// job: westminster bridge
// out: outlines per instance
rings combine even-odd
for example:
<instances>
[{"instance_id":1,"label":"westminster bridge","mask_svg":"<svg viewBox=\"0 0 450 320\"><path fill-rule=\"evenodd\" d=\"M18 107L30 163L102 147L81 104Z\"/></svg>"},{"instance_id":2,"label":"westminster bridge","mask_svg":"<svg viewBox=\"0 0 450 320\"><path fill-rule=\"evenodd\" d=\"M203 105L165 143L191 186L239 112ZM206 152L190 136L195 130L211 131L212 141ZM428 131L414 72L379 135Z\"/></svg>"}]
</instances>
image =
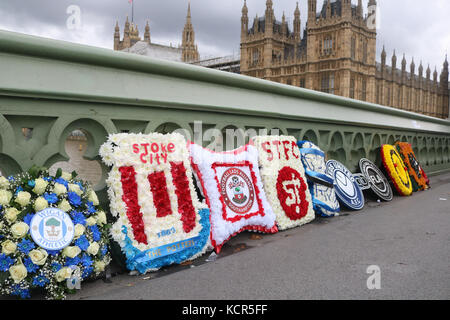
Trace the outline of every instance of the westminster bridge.
<instances>
[{"instance_id":1,"label":"westminster bridge","mask_svg":"<svg viewBox=\"0 0 450 320\"><path fill-rule=\"evenodd\" d=\"M392 144L398 140L410 142L423 167L432 175L450 170L450 121L268 81L191 65L160 60L99 48L8 32L0 30L0 170L5 176L29 169L34 164L49 167L65 163L66 169L75 166L95 184L95 189L105 196L105 178L109 169L101 163L98 150L109 134L123 132L158 132L165 133L180 129L192 140L207 146L219 138L214 132L224 132L230 129L255 132L276 129L279 133L313 141L325 151L328 157L342 162L351 170L356 170L359 159L365 157L379 164L379 149L382 144ZM215 144L229 145L223 140ZM247 137L236 144L248 142ZM82 133L77 141L75 132Z\"/></svg>"}]
</instances>

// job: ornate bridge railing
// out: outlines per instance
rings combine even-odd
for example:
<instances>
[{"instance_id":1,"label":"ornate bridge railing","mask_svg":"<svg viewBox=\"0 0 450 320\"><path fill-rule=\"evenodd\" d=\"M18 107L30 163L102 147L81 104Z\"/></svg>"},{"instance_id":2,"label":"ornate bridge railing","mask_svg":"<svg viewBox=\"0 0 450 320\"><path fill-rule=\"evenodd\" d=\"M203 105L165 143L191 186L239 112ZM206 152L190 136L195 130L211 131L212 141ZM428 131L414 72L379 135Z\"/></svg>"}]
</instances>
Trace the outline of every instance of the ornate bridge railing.
<instances>
[{"instance_id":1,"label":"ornate bridge railing","mask_svg":"<svg viewBox=\"0 0 450 320\"><path fill-rule=\"evenodd\" d=\"M423 165L430 174L450 169L450 122L404 111L262 80L186 64L163 61L126 53L0 31L0 170L6 175L25 170L34 164L47 166L70 159L65 149L65 142L74 130L82 130L88 139L84 159L99 161L98 150L109 133L126 132L168 132L181 128L194 140L204 145L226 143L216 134L231 128L244 130L279 129L280 133L314 141L332 158L339 160L353 170L362 156L377 162L378 147L385 143L393 143L397 140L410 142ZM104 178L108 169L102 165L103 176L95 188L99 191L105 188Z\"/></svg>"}]
</instances>

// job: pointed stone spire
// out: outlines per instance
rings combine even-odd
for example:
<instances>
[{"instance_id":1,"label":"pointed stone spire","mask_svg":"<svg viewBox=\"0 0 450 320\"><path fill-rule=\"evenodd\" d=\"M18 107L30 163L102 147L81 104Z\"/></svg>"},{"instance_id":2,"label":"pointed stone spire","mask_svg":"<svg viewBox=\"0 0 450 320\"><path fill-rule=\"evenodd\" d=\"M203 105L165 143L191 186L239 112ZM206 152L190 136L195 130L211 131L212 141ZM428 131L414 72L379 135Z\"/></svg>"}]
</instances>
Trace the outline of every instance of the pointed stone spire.
<instances>
[{"instance_id":1,"label":"pointed stone spire","mask_svg":"<svg viewBox=\"0 0 450 320\"><path fill-rule=\"evenodd\" d=\"M241 40L242 40L247 37L248 31L248 20L249 22L248 15L248 9L246 4L246 0L244 0L244 4L242 9L241 24Z\"/></svg>"},{"instance_id":2,"label":"pointed stone spire","mask_svg":"<svg viewBox=\"0 0 450 320\"><path fill-rule=\"evenodd\" d=\"M301 36L301 25L300 12L298 4L298 2L297 2L295 11L294 12L294 36L297 41L300 40Z\"/></svg>"},{"instance_id":3,"label":"pointed stone spire","mask_svg":"<svg viewBox=\"0 0 450 320\"><path fill-rule=\"evenodd\" d=\"M430 71L430 66L429 63L426 71L426 76L427 80L430 80L431 70Z\"/></svg>"},{"instance_id":4,"label":"pointed stone spire","mask_svg":"<svg viewBox=\"0 0 450 320\"><path fill-rule=\"evenodd\" d=\"M412 61L410 67L410 71L412 77L415 73L415 68L414 57L412 57Z\"/></svg>"},{"instance_id":5,"label":"pointed stone spire","mask_svg":"<svg viewBox=\"0 0 450 320\"><path fill-rule=\"evenodd\" d=\"M403 54L402 65L402 71L405 72L406 70L406 66L407 62L406 61L405 54Z\"/></svg>"},{"instance_id":6,"label":"pointed stone spire","mask_svg":"<svg viewBox=\"0 0 450 320\"><path fill-rule=\"evenodd\" d=\"M149 22L148 19L145 27L144 40L144 41L149 43L151 42L150 37L150 29Z\"/></svg>"},{"instance_id":7,"label":"pointed stone spire","mask_svg":"<svg viewBox=\"0 0 450 320\"><path fill-rule=\"evenodd\" d=\"M419 70L418 68L419 72L419 77L422 78L423 74L423 69L422 60L420 61Z\"/></svg>"},{"instance_id":8,"label":"pointed stone spire","mask_svg":"<svg viewBox=\"0 0 450 320\"><path fill-rule=\"evenodd\" d=\"M117 20L116 22L114 36L114 50L119 50L120 38L120 30L119 25Z\"/></svg>"},{"instance_id":9,"label":"pointed stone spire","mask_svg":"<svg viewBox=\"0 0 450 320\"><path fill-rule=\"evenodd\" d=\"M182 35L182 61L185 62L195 61L199 59L199 54L196 48L195 41L195 34L192 23L191 18L191 11L190 2L189 0L188 5L186 20Z\"/></svg>"},{"instance_id":10,"label":"pointed stone spire","mask_svg":"<svg viewBox=\"0 0 450 320\"><path fill-rule=\"evenodd\" d=\"M383 44L383 49L381 55L381 62L384 67L386 64L386 54L385 47Z\"/></svg>"},{"instance_id":11,"label":"pointed stone spire","mask_svg":"<svg viewBox=\"0 0 450 320\"><path fill-rule=\"evenodd\" d=\"M357 11L357 13L358 17L362 18L363 17L363 13L362 0L358 0Z\"/></svg>"},{"instance_id":12,"label":"pointed stone spire","mask_svg":"<svg viewBox=\"0 0 450 320\"><path fill-rule=\"evenodd\" d=\"M393 53L392 60L392 69L395 70L396 68L397 59L395 51L395 48Z\"/></svg>"},{"instance_id":13,"label":"pointed stone spire","mask_svg":"<svg viewBox=\"0 0 450 320\"><path fill-rule=\"evenodd\" d=\"M316 20L317 0L308 0L308 22L312 23L311 24L316 21Z\"/></svg>"}]
</instances>

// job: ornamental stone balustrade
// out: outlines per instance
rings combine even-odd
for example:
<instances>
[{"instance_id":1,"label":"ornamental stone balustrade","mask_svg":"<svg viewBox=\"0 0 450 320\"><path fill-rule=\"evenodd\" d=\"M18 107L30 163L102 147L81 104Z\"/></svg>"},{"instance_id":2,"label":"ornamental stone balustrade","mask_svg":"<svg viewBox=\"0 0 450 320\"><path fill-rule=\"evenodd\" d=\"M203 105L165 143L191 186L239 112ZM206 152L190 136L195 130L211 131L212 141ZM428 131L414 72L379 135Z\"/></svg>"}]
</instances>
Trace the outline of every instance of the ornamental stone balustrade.
<instances>
[{"instance_id":1,"label":"ornamental stone balustrade","mask_svg":"<svg viewBox=\"0 0 450 320\"><path fill-rule=\"evenodd\" d=\"M5 176L26 170L34 164L49 167L55 163L69 159L65 149L66 140L74 130L83 130L87 139L87 149L83 158L100 162L98 151L110 133L129 132L141 133L157 132L166 133L182 128L195 141L207 146L215 138L207 133L210 128L223 133L227 128L244 129L279 129L281 134L294 136L299 140L310 140L321 147L330 159L341 161L351 170L356 170L359 159L365 157L380 165L379 149L382 144L392 144L397 140L410 142L420 162L429 174L450 170L450 121L430 117L405 111L263 80L186 64L159 60L127 53L8 32L0 30L0 169ZM105 196L105 178L109 168L102 165L103 177L95 189Z\"/></svg>"}]
</instances>

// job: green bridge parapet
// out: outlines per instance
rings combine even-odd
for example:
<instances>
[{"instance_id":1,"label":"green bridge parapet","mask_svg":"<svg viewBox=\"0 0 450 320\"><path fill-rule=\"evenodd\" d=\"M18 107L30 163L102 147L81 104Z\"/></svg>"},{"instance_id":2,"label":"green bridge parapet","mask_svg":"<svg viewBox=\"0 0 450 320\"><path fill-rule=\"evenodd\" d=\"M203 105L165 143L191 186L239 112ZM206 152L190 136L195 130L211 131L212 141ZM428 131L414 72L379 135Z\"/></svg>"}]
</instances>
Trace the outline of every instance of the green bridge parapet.
<instances>
[{"instance_id":1,"label":"green bridge parapet","mask_svg":"<svg viewBox=\"0 0 450 320\"><path fill-rule=\"evenodd\" d=\"M295 136L299 140L310 140L317 144L332 158L340 161L354 171L360 158L365 157L377 162L380 145L391 144L398 140L410 142L421 163L429 174L450 170L450 121L323 93L249 77L186 64L159 60L127 53L3 31L0 31L0 170L6 175L26 170L34 164L50 167L53 163L70 159L65 150L65 142L74 130L82 130L87 136L87 149L84 159L99 161L98 151L108 134L123 132L169 132L183 128L187 135L207 146L217 137L208 133L211 128L223 133L227 129L259 130L264 129L278 129L282 134ZM103 176L95 190L105 190L104 181L108 168L101 164Z\"/></svg>"}]
</instances>

